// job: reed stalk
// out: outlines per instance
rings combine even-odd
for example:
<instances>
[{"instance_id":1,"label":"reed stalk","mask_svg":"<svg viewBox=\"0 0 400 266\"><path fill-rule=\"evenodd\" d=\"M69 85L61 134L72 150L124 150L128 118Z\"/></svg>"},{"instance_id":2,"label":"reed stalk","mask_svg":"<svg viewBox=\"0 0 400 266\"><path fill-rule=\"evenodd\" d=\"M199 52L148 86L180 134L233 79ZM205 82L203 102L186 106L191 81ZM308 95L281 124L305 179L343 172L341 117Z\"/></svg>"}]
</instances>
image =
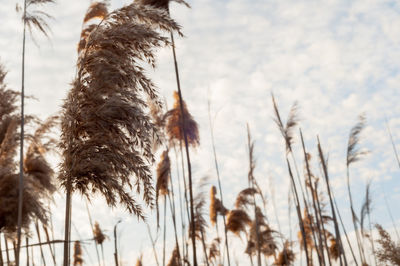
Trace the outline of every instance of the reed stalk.
<instances>
[{"instance_id":1,"label":"reed stalk","mask_svg":"<svg viewBox=\"0 0 400 266\"><path fill-rule=\"evenodd\" d=\"M38 238L39 244L41 244L42 240L41 242L41 237L39 227L38 221L36 219L35 223L35 227ZM42 245L39 245L42 261L44 266L46 266L46 262L43 250Z\"/></svg>"},{"instance_id":2,"label":"reed stalk","mask_svg":"<svg viewBox=\"0 0 400 266\"><path fill-rule=\"evenodd\" d=\"M334 197L332 195L330 187L328 171L323 153L320 142L319 137L317 137L318 145L318 152L320 160L320 162L322 166L325 179L325 181L330 202L332 217L334 222L335 232L335 236L337 240L339 240L340 249L341 251L341 255L343 256L345 265L347 266L347 262L344 253L343 243L341 239L340 232L336 216L334 201ZM347 234L346 232L346 237L348 240ZM340 213L338 212L339 217L340 217ZM340 218L341 222L343 221ZM351 246L349 242L350 247L351 249ZM356 259L355 262L357 263ZM337 210L337 205L336 208Z\"/></svg>"},{"instance_id":3,"label":"reed stalk","mask_svg":"<svg viewBox=\"0 0 400 266\"><path fill-rule=\"evenodd\" d=\"M172 46L173 55L175 71L180 106L182 123L185 148L188 171L189 187L190 209L190 214L191 218L190 223L194 223L194 208L192 182L192 173L190 156L189 149L188 138L186 133L184 108L183 105L183 99L181 89L179 74L177 59L176 55L174 37L171 31L170 35ZM194 236L192 239L193 262L193 266L197 266L196 242ZM192 230L192 234L195 235L195 226L194 224L191 226Z\"/></svg>"},{"instance_id":4,"label":"reed stalk","mask_svg":"<svg viewBox=\"0 0 400 266\"><path fill-rule=\"evenodd\" d=\"M99 252L98 250L98 246L97 242L95 238L94 226L92 220L87 200L86 199L85 204L86 208L90 225L91 228L94 241L96 253L98 261L99 266L101 265ZM104 259L103 262L104 264Z\"/></svg>"},{"instance_id":5,"label":"reed stalk","mask_svg":"<svg viewBox=\"0 0 400 266\"><path fill-rule=\"evenodd\" d=\"M212 146L213 151L214 163L217 176L219 192L220 196L221 205L224 206L223 203L223 197L221 181L217 156L215 144L214 132L214 128L211 117L211 103L209 98L208 101L208 114L210 130ZM230 266L230 257L229 250L228 237L226 223L226 216L227 215L223 214L224 233L225 237L225 244L226 252L227 256L228 266ZM216 227L218 222L217 220L216 225ZM217 227L217 231L218 233L218 229Z\"/></svg>"}]
</instances>

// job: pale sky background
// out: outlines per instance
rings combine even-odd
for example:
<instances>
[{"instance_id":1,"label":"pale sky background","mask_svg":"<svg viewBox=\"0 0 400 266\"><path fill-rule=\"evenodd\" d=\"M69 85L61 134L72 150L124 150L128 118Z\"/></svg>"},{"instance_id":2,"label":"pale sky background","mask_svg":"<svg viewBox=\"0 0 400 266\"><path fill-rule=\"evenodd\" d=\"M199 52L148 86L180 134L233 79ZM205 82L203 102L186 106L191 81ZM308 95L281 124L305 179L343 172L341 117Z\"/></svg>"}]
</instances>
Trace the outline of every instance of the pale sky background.
<instances>
[{"instance_id":1,"label":"pale sky background","mask_svg":"<svg viewBox=\"0 0 400 266\"><path fill-rule=\"evenodd\" d=\"M400 199L400 177L385 123L386 116L396 144L400 150L400 37L400 5L398 1L373 0L336 1L290 0L190 0L191 10L172 3L171 14L183 27L184 38L177 38L177 50L183 93L190 110L200 127L201 146L192 153L193 170L195 182L208 175L211 184L216 184L207 112L207 98L212 100L216 143L226 207L231 208L238 192L246 187L248 166L246 142L246 123L249 123L255 143L256 170L255 175L269 202L267 212L272 227L277 229L272 203L272 193L274 193L283 233L289 237L287 202L289 183L284 156L284 144L274 123L270 93L274 92L284 120L294 100L299 102L300 125L305 136L307 146L316 159L316 136L319 135L325 152L329 154L329 168L335 195L349 231L351 231L347 194L345 184L345 159L348 134L361 112L366 114L368 124L362 136L361 146L371 152L352 167L351 176L355 204L358 212L362 203L366 182L372 181L373 223L379 223L390 230L392 226L384 202L386 196L396 221L400 225L400 214L397 203ZM75 73L76 51L82 24L82 20L90 1L60 0L45 10L55 18L49 21L52 31L49 40L36 33L38 48L28 37L26 59L26 94L34 96L38 100L28 100L26 112L35 114L43 118L58 112L67 93ZM120 255L124 265L133 265L142 252L144 265L155 265L145 225L121 209L110 209L101 198L95 198L90 207L93 219L97 220L110 238L105 245L106 265L113 265L112 227L120 218L123 222L118 226ZM0 6L0 59L8 71L7 82L10 88L20 90L22 25L15 8L16 0L3 0ZM159 88L160 93L172 106L172 93L176 88L171 49L163 49L158 52L158 68L147 72ZM79 195L74 195L72 239L92 238L84 201ZM57 239L63 237L64 198L62 192L55 196L53 215ZM230 235L232 250L241 265L249 264L244 255L245 242ZM83 254L86 265L97 265L92 243L85 245L90 254ZM174 244L172 231L168 231L167 259ZM296 137L295 149L300 170L302 163L299 142ZM130 1L111 0L112 9L120 7ZM155 212L147 211L148 219L154 229ZM61 262L63 251L59 248L56 255ZM314 159L314 172L319 173L318 164ZM161 251L162 243L160 233L157 248ZM49 265L51 260L45 247ZM296 223L293 210L292 224Z\"/></svg>"}]
</instances>

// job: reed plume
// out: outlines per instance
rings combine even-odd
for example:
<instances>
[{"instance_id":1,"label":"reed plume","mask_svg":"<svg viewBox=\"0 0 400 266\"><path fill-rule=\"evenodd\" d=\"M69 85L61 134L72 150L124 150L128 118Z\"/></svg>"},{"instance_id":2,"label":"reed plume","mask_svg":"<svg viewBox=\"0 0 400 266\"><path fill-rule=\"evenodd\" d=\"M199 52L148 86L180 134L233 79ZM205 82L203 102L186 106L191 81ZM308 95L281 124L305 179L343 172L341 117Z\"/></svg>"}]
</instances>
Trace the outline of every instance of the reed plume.
<instances>
[{"instance_id":1,"label":"reed plume","mask_svg":"<svg viewBox=\"0 0 400 266\"><path fill-rule=\"evenodd\" d=\"M136 262L136 266L143 266L142 261L142 255L140 255Z\"/></svg>"},{"instance_id":2,"label":"reed plume","mask_svg":"<svg viewBox=\"0 0 400 266\"><path fill-rule=\"evenodd\" d=\"M96 220L95 222L93 232L94 238L97 244L98 244L102 245L106 238L106 236L101 229L99 224Z\"/></svg>"},{"instance_id":3,"label":"reed plume","mask_svg":"<svg viewBox=\"0 0 400 266\"><path fill-rule=\"evenodd\" d=\"M220 257L220 242L221 242L220 238L216 237L218 238L214 238L210 245L209 249L208 258L211 264L212 263L214 266L216 262L218 257Z\"/></svg>"},{"instance_id":4,"label":"reed plume","mask_svg":"<svg viewBox=\"0 0 400 266\"><path fill-rule=\"evenodd\" d=\"M65 188L69 179L73 191L77 190L88 198L95 192L100 192L110 206L116 206L118 197L120 203L126 207L128 211L143 218L142 208L125 189L126 185L139 193L143 190L143 200L149 206L153 206L153 190L151 179L150 164L154 161L151 149L155 134L155 127L144 110L147 106L142 97L143 92L154 102L160 103L154 84L145 75L138 62L145 61L155 66L154 48L169 44L168 40L163 37L144 21L150 21L160 29L168 31L179 30L179 26L165 13L150 7L144 7L132 4L109 14L97 28L89 35L83 56L78 60L78 75L63 106L61 146L63 150L63 160L59 178ZM133 173L136 177L134 184L129 178Z\"/></svg>"},{"instance_id":5,"label":"reed plume","mask_svg":"<svg viewBox=\"0 0 400 266\"><path fill-rule=\"evenodd\" d=\"M35 29L39 30L39 31L47 37L49 33L50 29L50 28L46 20L46 19L50 19L53 18L52 16L47 13L43 11L38 9L33 9L46 4L55 3L55 1L53 0L26 0L25 7L25 13L22 18L27 27L30 32L32 39L33 37L32 31ZM17 11L20 11L20 7L18 5L17 7Z\"/></svg>"},{"instance_id":6,"label":"reed plume","mask_svg":"<svg viewBox=\"0 0 400 266\"><path fill-rule=\"evenodd\" d=\"M273 265L276 266L288 266L293 265L293 264L295 260L295 254L291 248L291 245L289 241L286 241L284 244L282 251L280 252L275 260Z\"/></svg>"},{"instance_id":7,"label":"reed plume","mask_svg":"<svg viewBox=\"0 0 400 266\"><path fill-rule=\"evenodd\" d=\"M168 266L182 266L180 259L179 250L180 249L176 246L173 251L170 259L167 265Z\"/></svg>"},{"instance_id":8,"label":"reed plume","mask_svg":"<svg viewBox=\"0 0 400 266\"><path fill-rule=\"evenodd\" d=\"M400 245L395 243L391 238L390 234L386 231L385 231L381 225L377 224L375 226L378 231L380 237L377 241L380 246L380 248L376 251L376 255L379 261L382 265L400 265Z\"/></svg>"},{"instance_id":9,"label":"reed plume","mask_svg":"<svg viewBox=\"0 0 400 266\"><path fill-rule=\"evenodd\" d=\"M273 235L276 231L272 230L266 222L265 217L260 208L256 205L256 217L252 222L250 228L250 235L245 253L246 253L252 256L257 252L257 247L259 247L261 253L267 257L271 256L275 256L276 252L278 248Z\"/></svg>"},{"instance_id":10,"label":"reed plume","mask_svg":"<svg viewBox=\"0 0 400 266\"><path fill-rule=\"evenodd\" d=\"M194 147L199 146L200 142L198 127L197 123L189 112L186 104L183 100L183 109L184 115L181 114L179 98L179 95L175 90L174 95L174 103L173 108L166 113L166 117L167 121L166 126L167 136L168 134L171 144L177 145L184 141L183 129L184 130L188 140L188 144ZM182 120L184 116L185 121ZM182 126L185 125L185 128Z\"/></svg>"},{"instance_id":11,"label":"reed plume","mask_svg":"<svg viewBox=\"0 0 400 266\"><path fill-rule=\"evenodd\" d=\"M106 3L102 2L93 2L88 9L86 13L83 21L83 25L82 29L79 43L77 48L78 54L85 48L89 34L95 29L96 29L98 22L98 20L102 20L107 16L108 12L107 6Z\"/></svg>"},{"instance_id":12,"label":"reed plume","mask_svg":"<svg viewBox=\"0 0 400 266\"><path fill-rule=\"evenodd\" d=\"M135 0L136 2L137 3L143 5L149 5L153 7L162 9L168 11L169 11L169 3L172 2L176 2L180 4L184 4L185 6L190 7L190 5L186 2L182 0Z\"/></svg>"},{"instance_id":13,"label":"reed plume","mask_svg":"<svg viewBox=\"0 0 400 266\"><path fill-rule=\"evenodd\" d=\"M236 209L247 209L249 205L253 205L253 196L259 192L254 188L247 188L239 192L238 196L236 197L235 206Z\"/></svg>"},{"instance_id":14,"label":"reed plume","mask_svg":"<svg viewBox=\"0 0 400 266\"><path fill-rule=\"evenodd\" d=\"M75 266L78 266L83 264L82 251L82 250L81 246L80 241L75 241L74 244L73 265Z\"/></svg>"},{"instance_id":15,"label":"reed plume","mask_svg":"<svg viewBox=\"0 0 400 266\"><path fill-rule=\"evenodd\" d=\"M156 197L158 200L159 195L164 196L165 196L169 193L168 184L170 180L170 167L171 169L170 159L168 154L168 150L165 150L162 154L160 160L160 162L157 167L157 174L156 193Z\"/></svg>"},{"instance_id":16,"label":"reed plume","mask_svg":"<svg viewBox=\"0 0 400 266\"><path fill-rule=\"evenodd\" d=\"M227 218L227 229L238 236L240 236L241 231L242 232L246 232L246 227L251 225L251 220L247 213L243 210L239 209L236 209L228 211Z\"/></svg>"},{"instance_id":17,"label":"reed plume","mask_svg":"<svg viewBox=\"0 0 400 266\"><path fill-rule=\"evenodd\" d=\"M215 225L217 221L217 215L219 214L223 216L225 216L228 211L222 204L220 200L216 197L216 187L214 186L212 186L210 190L210 208L209 212L210 220L212 225Z\"/></svg>"}]
</instances>

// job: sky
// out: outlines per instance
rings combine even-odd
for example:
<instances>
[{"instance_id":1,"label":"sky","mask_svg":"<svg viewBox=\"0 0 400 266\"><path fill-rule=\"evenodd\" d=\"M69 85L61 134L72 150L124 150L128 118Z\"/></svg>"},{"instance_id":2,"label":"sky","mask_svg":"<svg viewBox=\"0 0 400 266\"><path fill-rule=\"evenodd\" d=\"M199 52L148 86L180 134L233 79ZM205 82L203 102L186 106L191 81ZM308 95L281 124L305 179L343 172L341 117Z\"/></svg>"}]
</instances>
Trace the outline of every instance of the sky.
<instances>
[{"instance_id":1,"label":"sky","mask_svg":"<svg viewBox=\"0 0 400 266\"><path fill-rule=\"evenodd\" d=\"M256 178L267 198L267 213L273 228L277 227L272 202L275 202L283 233L289 235L287 200L289 183L285 161L285 145L274 122L271 92L275 95L282 115L285 119L293 103L298 102L300 122L307 148L313 154L313 169L318 173L316 141L318 135L325 152L329 155L329 170L334 193L349 231L351 222L346 187L346 147L349 132L360 114L365 114L368 123L362 134L360 147L370 152L351 168L351 182L356 208L359 212L367 182L371 182L373 205L372 222L381 224L390 231L392 227L385 205L385 199L392 210L396 223L400 224L400 213L396 204L400 199L399 170L387 130L389 124L396 147L400 148L400 46L400 5L398 1L373 0L336 1L290 0L202 0L190 1L191 9L171 3L171 16L182 25L185 37L176 39L178 61L184 98L200 129L200 147L191 151L195 184L207 175L209 184L216 184L207 108L210 100L225 206L231 208L238 192L246 187L248 170L246 124L248 124L255 144ZM35 42L29 37L27 41L26 64L26 94L35 97L27 101L26 112L43 118L59 112L75 75L76 49L82 26L82 20L90 1L59 1L43 9L55 18L48 21L52 32L47 39L34 32ZM144 265L155 265L145 224L121 209L109 209L101 197L94 197L89 205L93 220L97 220L110 238L105 245L106 266L113 264L113 226L121 219L118 229L120 256L125 265L132 265L142 252ZM9 72L6 80L10 88L19 90L21 83L22 24L15 10L16 1L4 0L0 8L0 60ZM165 48L157 51L157 69L146 68L149 76L155 81L161 95L167 99L168 105L172 106L172 94L176 88L171 49ZM72 239L89 239L91 234L84 198L74 194ZM64 196L61 190L55 196L52 213L56 236L61 239L63 234ZM246 243L230 235L232 247L241 266L249 263L241 258ZM84 258L87 265L96 265L96 257L92 243L84 244L88 251ZM300 171L302 163L299 139L296 133L294 149ZM111 0L111 9L119 8L130 1ZM153 230L155 212L148 210L146 215ZM173 243L173 235L169 233L166 241ZM157 249L162 247L160 231ZM169 244L167 251L168 258L173 244ZM296 223L293 211L291 222Z\"/></svg>"}]
</instances>

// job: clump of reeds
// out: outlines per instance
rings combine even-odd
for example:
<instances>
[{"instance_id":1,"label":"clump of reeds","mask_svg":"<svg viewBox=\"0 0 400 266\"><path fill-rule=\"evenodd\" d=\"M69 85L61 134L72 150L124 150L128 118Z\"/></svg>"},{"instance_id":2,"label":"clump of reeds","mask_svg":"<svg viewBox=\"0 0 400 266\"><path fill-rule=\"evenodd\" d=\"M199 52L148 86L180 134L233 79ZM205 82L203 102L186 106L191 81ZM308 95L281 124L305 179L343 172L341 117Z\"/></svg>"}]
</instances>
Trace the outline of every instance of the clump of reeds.
<instances>
[{"instance_id":1,"label":"clump of reeds","mask_svg":"<svg viewBox=\"0 0 400 266\"><path fill-rule=\"evenodd\" d=\"M137 192L142 192L145 204L153 206L153 191L149 163L153 163L152 145L155 140L155 127L146 112L146 102L142 99L143 93L155 103L161 104L154 85L138 64L140 60L155 65L154 48L169 44L168 40L154 29L158 28L165 31L179 31L179 27L166 13L154 8L131 4L108 14L107 16L88 37L83 53L78 62L78 74L63 107L61 146L63 150L63 159L60 177L63 186L68 188L69 181L72 190L77 190L90 199L93 192L99 192L105 197L108 204L114 207L118 201L130 211L142 218L142 208L124 187L135 187ZM136 181L132 183L130 176L134 173ZM151 21L151 26L144 22Z\"/></svg>"}]
</instances>

